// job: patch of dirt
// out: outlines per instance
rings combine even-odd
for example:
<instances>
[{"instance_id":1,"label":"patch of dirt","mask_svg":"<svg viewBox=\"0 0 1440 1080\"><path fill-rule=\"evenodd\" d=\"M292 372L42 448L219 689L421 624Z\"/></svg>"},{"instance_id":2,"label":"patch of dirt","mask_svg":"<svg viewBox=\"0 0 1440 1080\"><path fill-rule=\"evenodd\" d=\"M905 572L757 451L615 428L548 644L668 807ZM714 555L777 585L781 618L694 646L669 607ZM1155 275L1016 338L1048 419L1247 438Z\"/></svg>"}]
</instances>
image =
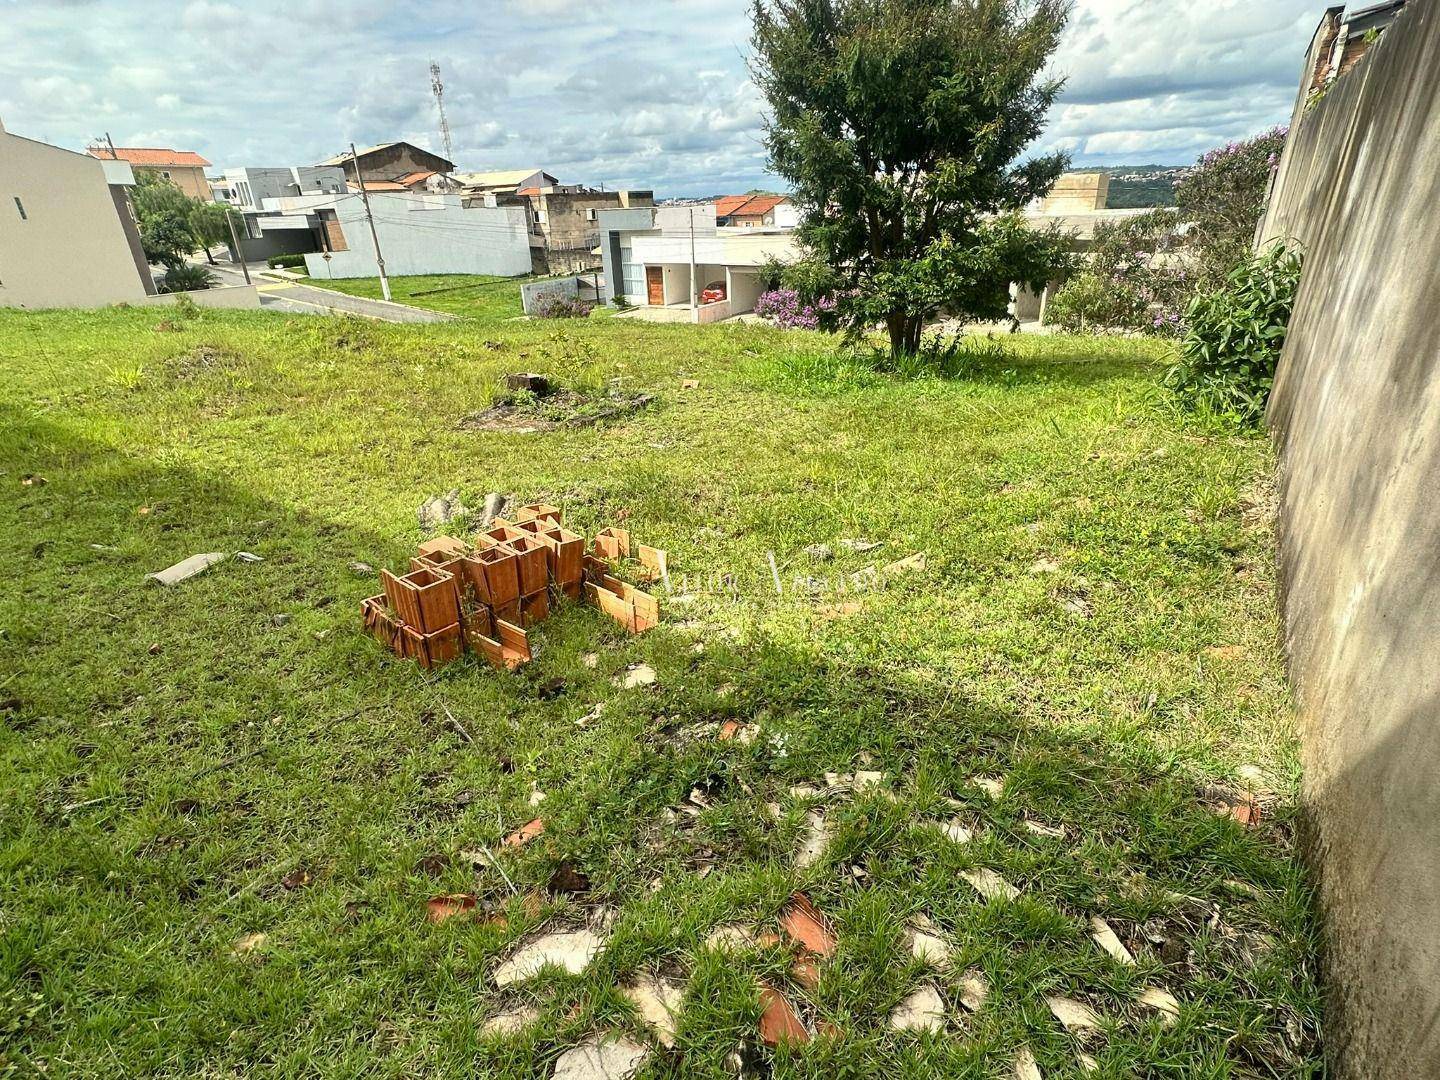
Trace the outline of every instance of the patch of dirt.
<instances>
[{"instance_id":1,"label":"patch of dirt","mask_svg":"<svg viewBox=\"0 0 1440 1080\"><path fill-rule=\"evenodd\" d=\"M197 345L196 347L167 361L167 366L171 375L177 379L186 380L217 370L233 366L239 358L237 354L231 351L207 345Z\"/></svg>"},{"instance_id":2,"label":"patch of dirt","mask_svg":"<svg viewBox=\"0 0 1440 1080\"><path fill-rule=\"evenodd\" d=\"M563 427L584 427L631 413L647 406L653 401L653 394L614 394L592 397L567 389L557 389L543 398L517 394L502 400L485 410L467 415L460 420L458 426L462 431L485 431L521 434L550 431Z\"/></svg>"}]
</instances>

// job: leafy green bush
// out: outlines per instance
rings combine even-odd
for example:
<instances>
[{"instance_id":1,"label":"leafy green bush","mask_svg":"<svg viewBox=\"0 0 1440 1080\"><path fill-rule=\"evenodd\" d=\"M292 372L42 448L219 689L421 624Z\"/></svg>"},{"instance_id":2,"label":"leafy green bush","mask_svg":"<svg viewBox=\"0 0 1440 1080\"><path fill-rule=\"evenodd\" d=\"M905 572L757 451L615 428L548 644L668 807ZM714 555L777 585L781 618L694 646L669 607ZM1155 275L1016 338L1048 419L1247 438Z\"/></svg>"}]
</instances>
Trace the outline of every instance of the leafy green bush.
<instances>
[{"instance_id":1,"label":"leafy green bush","mask_svg":"<svg viewBox=\"0 0 1440 1080\"><path fill-rule=\"evenodd\" d=\"M1135 327L1142 319L1143 309L1135 289L1125 282L1107 278L1093 270L1087 269L1073 277L1062 286L1046 307L1045 319L1066 332L1080 334Z\"/></svg>"},{"instance_id":2,"label":"leafy green bush","mask_svg":"<svg viewBox=\"0 0 1440 1080\"><path fill-rule=\"evenodd\" d=\"M305 266L305 254L282 254L270 257L266 261L268 266L273 269L282 268L288 269Z\"/></svg>"},{"instance_id":3,"label":"leafy green bush","mask_svg":"<svg viewBox=\"0 0 1440 1080\"><path fill-rule=\"evenodd\" d=\"M1047 307L1047 318L1069 332L1126 331L1172 337L1179 331L1182 311L1194 288L1194 275L1183 249L1185 241L1180 232L1178 215L1172 210L1160 210L1097 226L1093 248L1084 270L1064 284Z\"/></svg>"},{"instance_id":4,"label":"leafy green bush","mask_svg":"<svg viewBox=\"0 0 1440 1080\"><path fill-rule=\"evenodd\" d=\"M213 287L217 282L216 276L205 267L196 265L181 265L170 268L163 277L159 287L162 293L176 293L207 289Z\"/></svg>"},{"instance_id":5,"label":"leafy green bush","mask_svg":"<svg viewBox=\"0 0 1440 1080\"><path fill-rule=\"evenodd\" d=\"M1301 276L1301 256L1280 243L1251 258L1231 272L1223 289L1198 295L1188 307L1180 361L1165 374L1164 383L1186 407L1241 424L1257 423L1264 414Z\"/></svg>"}]
</instances>

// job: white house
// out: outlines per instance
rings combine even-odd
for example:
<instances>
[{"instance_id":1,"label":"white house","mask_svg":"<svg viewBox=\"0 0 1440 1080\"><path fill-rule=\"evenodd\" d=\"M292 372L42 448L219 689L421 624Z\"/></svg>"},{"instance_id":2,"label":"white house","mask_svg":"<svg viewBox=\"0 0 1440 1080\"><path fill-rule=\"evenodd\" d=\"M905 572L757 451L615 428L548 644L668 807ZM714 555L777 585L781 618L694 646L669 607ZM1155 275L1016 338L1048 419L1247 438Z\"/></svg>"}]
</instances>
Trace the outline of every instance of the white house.
<instances>
[{"instance_id":1,"label":"white house","mask_svg":"<svg viewBox=\"0 0 1440 1080\"><path fill-rule=\"evenodd\" d=\"M759 271L770 260L789 261L799 256L791 230L779 227L718 228L714 202L688 206L645 207L597 211L605 281L603 297L607 302L620 294L637 307L639 316L664 321L715 322L751 311L764 286Z\"/></svg>"},{"instance_id":2,"label":"white house","mask_svg":"<svg viewBox=\"0 0 1440 1080\"><path fill-rule=\"evenodd\" d=\"M514 276L530 273L531 261L528 225L523 207L466 206L462 195L388 191L368 195L387 273L393 276L456 273ZM358 192L284 196L264 199L261 212L247 215L247 229L255 236L274 238L287 233L317 240L304 256L308 273L315 278L377 277L379 270L364 200Z\"/></svg>"}]
</instances>

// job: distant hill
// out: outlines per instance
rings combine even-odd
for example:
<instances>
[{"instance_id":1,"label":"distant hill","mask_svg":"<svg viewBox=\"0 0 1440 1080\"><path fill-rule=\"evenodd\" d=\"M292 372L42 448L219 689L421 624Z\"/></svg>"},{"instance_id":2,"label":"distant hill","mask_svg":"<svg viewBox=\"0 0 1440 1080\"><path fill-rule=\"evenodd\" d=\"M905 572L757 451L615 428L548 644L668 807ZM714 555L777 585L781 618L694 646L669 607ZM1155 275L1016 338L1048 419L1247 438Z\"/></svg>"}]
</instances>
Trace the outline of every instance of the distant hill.
<instances>
[{"instance_id":1,"label":"distant hill","mask_svg":"<svg viewBox=\"0 0 1440 1080\"><path fill-rule=\"evenodd\" d=\"M1173 207L1175 203L1174 186L1189 173L1189 166L1156 165L1141 165L1100 166L1099 170L1110 175L1108 207L1120 209Z\"/></svg>"}]
</instances>

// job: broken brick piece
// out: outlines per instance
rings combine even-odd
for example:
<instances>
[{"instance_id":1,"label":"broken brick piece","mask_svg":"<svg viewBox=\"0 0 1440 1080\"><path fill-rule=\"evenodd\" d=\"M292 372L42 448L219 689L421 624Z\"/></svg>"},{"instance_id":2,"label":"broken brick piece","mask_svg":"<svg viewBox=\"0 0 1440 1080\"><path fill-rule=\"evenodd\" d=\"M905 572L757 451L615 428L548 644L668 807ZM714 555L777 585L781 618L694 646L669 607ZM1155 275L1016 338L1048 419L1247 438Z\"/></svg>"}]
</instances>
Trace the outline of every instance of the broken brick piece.
<instances>
[{"instance_id":1,"label":"broken brick piece","mask_svg":"<svg viewBox=\"0 0 1440 1080\"><path fill-rule=\"evenodd\" d=\"M668 556L666 551L644 545L637 545L637 556L642 568L642 577L647 581L665 580L668 576Z\"/></svg>"},{"instance_id":2,"label":"broken brick piece","mask_svg":"<svg viewBox=\"0 0 1440 1080\"><path fill-rule=\"evenodd\" d=\"M820 957L827 957L833 954L836 946L836 939L827 922L804 893L796 892L781 910L779 920L784 931L811 953Z\"/></svg>"},{"instance_id":3,"label":"broken brick piece","mask_svg":"<svg viewBox=\"0 0 1440 1080\"><path fill-rule=\"evenodd\" d=\"M814 990L818 988L820 981L820 966L818 960L811 956L801 956L795 960L790 969L792 976L797 983L808 990Z\"/></svg>"},{"instance_id":4,"label":"broken brick piece","mask_svg":"<svg viewBox=\"0 0 1440 1080\"><path fill-rule=\"evenodd\" d=\"M809 1041L809 1035L789 1001L778 990L762 984L760 991L761 1016L759 1025L761 1039L767 1046L775 1047L783 1043L803 1044Z\"/></svg>"},{"instance_id":5,"label":"broken brick piece","mask_svg":"<svg viewBox=\"0 0 1440 1080\"><path fill-rule=\"evenodd\" d=\"M404 655L404 645L403 626L398 617L389 607L384 594L365 599L361 605L362 618L366 631L384 646L399 655Z\"/></svg>"},{"instance_id":6,"label":"broken brick piece","mask_svg":"<svg viewBox=\"0 0 1440 1080\"><path fill-rule=\"evenodd\" d=\"M446 561L462 556L468 552L468 546L461 540L448 536L438 536L431 540L422 542L417 549L417 557L429 561Z\"/></svg>"},{"instance_id":7,"label":"broken brick piece","mask_svg":"<svg viewBox=\"0 0 1440 1080\"><path fill-rule=\"evenodd\" d=\"M546 619L549 614L548 593L543 590L530 596L524 597L520 602L520 609L521 625L528 628Z\"/></svg>"},{"instance_id":8,"label":"broken brick piece","mask_svg":"<svg viewBox=\"0 0 1440 1080\"><path fill-rule=\"evenodd\" d=\"M543 834L545 830L545 824L543 819L537 818L527 823L504 839L502 846L514 848L521 847Z\"/></svg>"},{"instance_id":9,"label":"broken brick piece","mask_svg":"<svg viewBox=\"0 0 1440 1080\"><path fill-rule=\"evenodd\" d=\"M466 915L474 911L478 901L473 894L450 894L432 897L427 902L427 920L432 923L442 923L457 916Z\"/></svg>"},{"instance_id":10,"label":"broken brick piece","mask_svg":"<svg viewBox=\"0 0 1440 1080\"><path fill-rule=\"evenodd\" d=\"M477 647L487 661L500 670L512 670L533 659L525 629L497 615L494 619L495 639L476 634L469 639L472 649Z\"/></svg>"}]
</instances>

